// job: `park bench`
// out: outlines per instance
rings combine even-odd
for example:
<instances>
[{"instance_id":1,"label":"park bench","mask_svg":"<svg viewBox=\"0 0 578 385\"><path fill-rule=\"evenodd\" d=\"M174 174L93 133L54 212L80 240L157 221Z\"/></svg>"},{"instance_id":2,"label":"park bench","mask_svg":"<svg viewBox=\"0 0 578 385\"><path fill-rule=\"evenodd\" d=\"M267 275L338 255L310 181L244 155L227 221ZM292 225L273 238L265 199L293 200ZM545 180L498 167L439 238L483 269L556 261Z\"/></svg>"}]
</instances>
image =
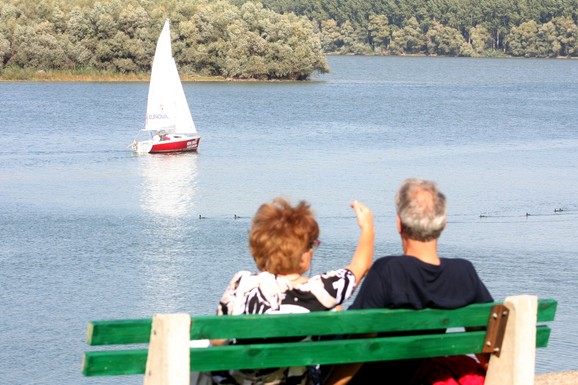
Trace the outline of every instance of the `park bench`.
<instances>
[{"instance_id":1,"label":"park bench","mask_svg":"<svg viewBox=\"0 0 578 385\"><path fill-rule=\"evenodd\" d=\"M279 315L193 316L186 314L155 315L152 319L93 321L88 325L88 345L104 347L84 353L82 373L87 376L145 374L144 384L174 385L189 384L189 373L233 369L249 369L363 362L485 353L492 353L485 384L533 385L535 372L535 348L547 347L551 329L545 322L554 321L557 302L551 299L538 300L535 296L522 295L508 298L502 303L477 304L453 310L398 310L378 309ZM207 339L249 339L323 335L359 335L358 338L300 342L272 342L225 346L191 347L191 341ZM415 335L369 337L362 335L377 332L420 332ZM440 333L439 329L448 329L446 333ZM111 345L119 346L112 350Z\"/></svg>"}]
</instances>

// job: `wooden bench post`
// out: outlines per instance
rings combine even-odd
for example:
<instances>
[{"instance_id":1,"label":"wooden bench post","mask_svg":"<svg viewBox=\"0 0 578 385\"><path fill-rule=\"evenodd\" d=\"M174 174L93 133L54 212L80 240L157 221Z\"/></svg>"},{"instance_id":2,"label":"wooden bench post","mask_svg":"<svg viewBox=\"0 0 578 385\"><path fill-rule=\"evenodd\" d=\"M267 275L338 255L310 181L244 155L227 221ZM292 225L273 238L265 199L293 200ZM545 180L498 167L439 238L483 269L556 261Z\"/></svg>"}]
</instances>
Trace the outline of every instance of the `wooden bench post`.
<instances>
[{"instance_id":1,"label":"wooden bench post","mask_svg":"<svg viewBox=\"0 0 578 385\"><path fill-rule=\"evenodd\" d=\"M146 370L145 374L144 385L189 385L190 377L190 353L189 349L190 323L191 323L189 314L158 314L153 316L148 355L146 363Z\"/></svg>"},{"instance_id":2,"label":"wooden bench post","mask_svg":"<svg viewBox=\"0 0 578 385\"><path fill-rule=\"evenodd\" d=\"M537 296L522 295L505 298L504 304L509 310L506 329L499 357L493 353L490 360L486 377L485 385L533 385L535 373L536 334L537 312Z\"/></svg>"}]
</instances>

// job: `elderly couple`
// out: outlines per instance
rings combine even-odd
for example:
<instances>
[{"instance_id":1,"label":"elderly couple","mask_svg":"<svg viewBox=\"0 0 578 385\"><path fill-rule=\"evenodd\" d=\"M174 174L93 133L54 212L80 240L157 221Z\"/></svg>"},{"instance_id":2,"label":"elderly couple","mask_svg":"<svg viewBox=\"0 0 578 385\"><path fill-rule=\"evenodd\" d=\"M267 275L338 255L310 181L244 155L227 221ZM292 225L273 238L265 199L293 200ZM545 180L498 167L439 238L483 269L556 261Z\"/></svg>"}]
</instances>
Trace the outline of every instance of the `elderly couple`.
<instances>
[{"instance_id":1,"label":"elderly couple","mask_svg":"<svg viewBox=\"0 0 578 385\"><path fill-rule=\"evenodd\" d=\"M374 226L372 213L365 205L356 201L351 204L361 231L355 252L348 266L310 277L303 275L309 270L314 252L318 246L319 227L307 203L302 201L294 207L280 198L260 207L253 219L249 239L250 249L259 272L240 271L233 277L218 306L218 315L286 313L333 310L349 299L359 286L358 293L350 309L385 308L408 308L412 309L433 308L452 309L475 303L492 302L492 297L469 261L464 259L439 257L437 251L437 240L446 226L446 199L433 182L417 179L407 179L400 187L395 197L397 226L404 254L379 258L372 265L374 250ZM369 384L483 384L485 357L479 357L480 363L469 357L463 357L463 361L441 363L428 360L410 360L346 365L329 368L311 368L299 367L264 370L212 372L212 382L218 384ZM232 344L236 341L210 341L214 344Z\"/></svg>"}]
</instances>

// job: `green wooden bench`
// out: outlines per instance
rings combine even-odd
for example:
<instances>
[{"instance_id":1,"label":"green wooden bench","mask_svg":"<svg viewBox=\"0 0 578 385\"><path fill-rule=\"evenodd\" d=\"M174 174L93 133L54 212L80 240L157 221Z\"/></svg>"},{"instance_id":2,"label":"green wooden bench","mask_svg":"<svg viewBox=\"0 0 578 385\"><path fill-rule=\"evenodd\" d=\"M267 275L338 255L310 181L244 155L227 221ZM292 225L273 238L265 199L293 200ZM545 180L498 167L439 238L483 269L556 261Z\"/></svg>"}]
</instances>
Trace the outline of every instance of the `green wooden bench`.
<instances>
[{"instance_id":1,"label":"green wooden bench","mask_svg":"<svg viewBox=\"0 0 578 385\"><path fill-rule=\"evenodd\" d=\"M508 297L503 303L478 304L454 310L390 310L382 309L278 315L210 316L191 316L184 314L156 315L151 319L105 321L91 321L88 328L88 344L102 348L84 353L82 372L87 376L145 374L145 384L188 384L189 372L198 372L231 369L251 369L326 364L336 364L485 353L492 353L485 384L533 385L535 368L535 348L547 347L551 329L543 323L554 320L557 302L551 299L538 300L535 296ZM381 332L411 332L429 330L427 334L372 338L364 337L324 341L269 343L191 348L190 340L213 339L345 335ZM482 331L465 331L465 328L482 328ZM438 330L447 328L449 332L440 334Z\"/></svg>"}]
</instances>

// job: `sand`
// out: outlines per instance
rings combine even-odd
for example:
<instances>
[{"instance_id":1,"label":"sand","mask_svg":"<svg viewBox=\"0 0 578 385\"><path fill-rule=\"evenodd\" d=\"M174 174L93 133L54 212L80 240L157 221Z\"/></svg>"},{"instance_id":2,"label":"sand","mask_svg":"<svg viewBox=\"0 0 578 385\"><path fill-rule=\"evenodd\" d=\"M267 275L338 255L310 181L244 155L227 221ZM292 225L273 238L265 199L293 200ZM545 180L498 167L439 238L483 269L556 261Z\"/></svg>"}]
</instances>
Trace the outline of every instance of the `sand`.
<instances>
[{"instance_id":1,"label":"sand","mask_svg":"<svg viewBox=\"0 0 578 385\"><path fill-rule=\"evenodd\" d=\"M578 385L578 371L565 371L567 372L552 373L537 375L535 381L535 385Z\"/></svg>"}]
</instances>

